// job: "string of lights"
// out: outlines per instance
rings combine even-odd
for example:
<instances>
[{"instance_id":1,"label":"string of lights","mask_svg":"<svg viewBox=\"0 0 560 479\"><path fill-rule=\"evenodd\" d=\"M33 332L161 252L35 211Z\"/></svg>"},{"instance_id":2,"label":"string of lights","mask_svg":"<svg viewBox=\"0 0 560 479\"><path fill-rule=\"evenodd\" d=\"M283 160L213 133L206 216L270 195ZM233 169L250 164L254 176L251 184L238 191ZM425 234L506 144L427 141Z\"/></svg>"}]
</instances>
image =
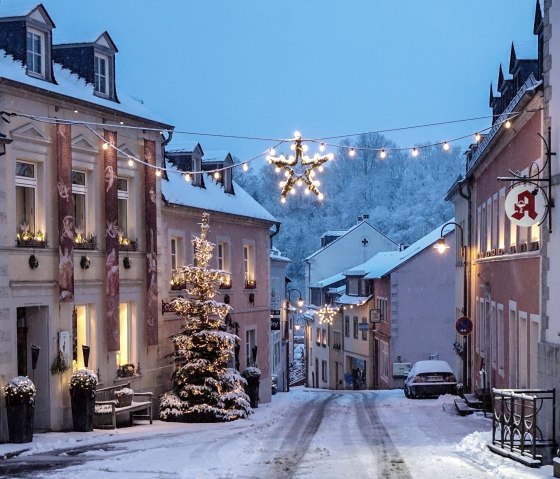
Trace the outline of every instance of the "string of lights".
<instances>
[{"instance_id":1,"label":"string of lights","mask_svg":"<svg viewBox=\"0 0 560 479\"><path fill-rule=\"evenodd\" d=\"M405 151L410 151L413 157L417 157L422 149L440 146L446 151L450 150L452 143L471 137L478 143L481 139L481 134L490 130L497 124L510 129L513 120L523 113L536 111L534 110L522 110L486 128L444 141L405 147L369 147L357 146L341 143L332 143L324 140L344 138L370 134L401 131L492 118L496 117L493 115L408 126L382 130L318 138L304 138L296 135L292 138L280 138L234 135L160 129L141 126L126 125L122 122L117 123L103 123L68 119L19 113L0 112L1 118L9 123L8 116L17 116L49 124L63 124L84 126L99 138L102 143L104 149L111 147L127 158L131 167L135 162L156 169L156 173L159 178L163 172L183 175L188 182L197 171L186 171L182 172L159 165L154 166L106 142L102 135L95 131L95 128L103 128L130 129L172 134L178 134L275 142L274 145L246 160L229 165L203 171L218 179L224 171L238 167L248 172L250 163L266 155L274 156L276 148L285 143L295 142L297 138L302 143L314 143L319 145L319 149L322 153L326 147L347 151L349 157L354 157L357 152L371 152L378 153L381 159L385 159L390 152Z\"/></svg>"}]
</instances>

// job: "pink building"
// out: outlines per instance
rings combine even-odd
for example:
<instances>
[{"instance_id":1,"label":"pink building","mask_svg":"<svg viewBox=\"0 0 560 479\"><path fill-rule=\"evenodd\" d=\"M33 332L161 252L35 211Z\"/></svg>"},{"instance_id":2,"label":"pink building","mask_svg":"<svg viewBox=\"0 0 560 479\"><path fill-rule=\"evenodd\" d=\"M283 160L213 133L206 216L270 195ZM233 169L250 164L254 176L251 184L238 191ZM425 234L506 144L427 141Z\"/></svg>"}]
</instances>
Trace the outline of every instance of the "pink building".
<instances>
[{"instance_id":1,"label":"pink building","mask_svg":"<svg viewBox=\"0 0 560 479\"><path fill-rule=\"evenodd\" d=\"M234 309L227 321L228 327L240 337L239 350L232 358L232 366L238 366L239 370L254 364L262 371L261 381L260 402L269 402L271 397L269 358L271 294L270 275L270 244L274 231L271 227L278 224L273 216L269 213L238 185L232 181L233 169L223 170L218 180L204 170L222 169L234 163L228 153L205 153L198 143L176 146L172 143L166 152L167 164L167 179L162 179L162 225L161 232L162 255L161 260L162 270L160 288L164 304L173 298L183 294L181 284L173 285L174 274L179 267L193 263L194 257L192 238L200 233L200 220L203 212L210 212L210 231L207 238L216 245L212 261L213 267L229 272L229 278L221 284L218 300L230 304ZM176 333L180 325L180 319L172 313L163 313L164 338ZM163 341L162 348L171 351L172 343ZM185 181L185 172L190 172L192 181ZM166 379L170 380L172 370L171 365ZM254 353L256 345L256 359Z\"/></svg>"}]
</instances>

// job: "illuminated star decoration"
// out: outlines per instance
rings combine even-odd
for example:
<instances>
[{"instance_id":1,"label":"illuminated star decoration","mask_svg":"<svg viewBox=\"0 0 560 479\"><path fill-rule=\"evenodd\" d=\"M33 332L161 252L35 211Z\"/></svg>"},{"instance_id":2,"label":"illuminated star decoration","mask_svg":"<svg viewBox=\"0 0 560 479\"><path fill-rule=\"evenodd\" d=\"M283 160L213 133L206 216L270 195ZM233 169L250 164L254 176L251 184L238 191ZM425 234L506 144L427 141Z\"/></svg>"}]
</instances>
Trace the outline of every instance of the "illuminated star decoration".
<instances>
[{"instance_id":1,"label":"illuminated star decoration","mask_svg":"<svg viewBox=\"0 0 560 479\"><path fill-rule=\"evenodd\" d=\"M312 179L316 175L314 170L323 171L323 164L333 159L334 155L332 153L322 156L315 154L312 158L304 154L308 148L307 144L302 144L301 134L296 131L294 141L295 143L291 145L291 149L295 152L295 155L289 155L287 159L284 154L277 157L271 155L267 157L269 163L275 165L277 173L283 169L286 180L280 182L279 186L282 188L281 195L281 202L285 203L288 192L295 194L294 186L306 184L305 194L312 192L317 196L319 200L323 200L323 195L318 188L321 182ZM299 162L300 168L297 168Z\"/></svg>"},{"instance_id":2,"label":"illuminated star decoration","mask_svg":"<svg viewBox=\"0 0 560 479\"><path fill-rule=\"evenodd\" d=\"M328 305L325 304L323 308L316 312L319 316L319 324L327 323L330 325L332 325L335 316L338 310L329 308Z\"/></svg>"}]
</instances>

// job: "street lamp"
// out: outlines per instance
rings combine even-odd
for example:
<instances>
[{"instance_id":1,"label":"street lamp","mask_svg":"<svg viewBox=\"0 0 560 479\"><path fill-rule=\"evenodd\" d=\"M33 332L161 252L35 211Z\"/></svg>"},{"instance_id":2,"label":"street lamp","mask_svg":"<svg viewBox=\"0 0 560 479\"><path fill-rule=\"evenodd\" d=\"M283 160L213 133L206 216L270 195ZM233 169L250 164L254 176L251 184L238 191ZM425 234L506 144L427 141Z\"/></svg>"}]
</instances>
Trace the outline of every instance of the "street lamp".
<instances>
[{"instance_id":1,"label":"street lamp","mask_svg":"<svg viewBox=\"0 0 560 479\"><path fill-rule=\"evenodd\" d=\"M3 134L0 131L0 156L2 156L6 154L6 145L10 144L13 140L8 138Z\"/></svg>"},{"instance_id":2,"label":"street lamp","mask_svg":"<svg viewBox=\"0 0 560 479\"><path fill-rule=\"evenodd\" d=\"M468 317L468 298L467 294L468 290L467 267L468 266L467 255L467 246L464 241L464 232L462 226L455 222L446 222L441 228L440 237L433 247L441 254L444 254L450 247L446 244L444 236L444 231L447 226L454 225L460 232L461 258L463 268L463 298L462 315ZM468 357L470 350L468 343L469 342L470 334L463 336L463 349L461 354L463 363L463 380L465 383L467 390L469 390L468 365Z\"/></svg>"}]
</instances>

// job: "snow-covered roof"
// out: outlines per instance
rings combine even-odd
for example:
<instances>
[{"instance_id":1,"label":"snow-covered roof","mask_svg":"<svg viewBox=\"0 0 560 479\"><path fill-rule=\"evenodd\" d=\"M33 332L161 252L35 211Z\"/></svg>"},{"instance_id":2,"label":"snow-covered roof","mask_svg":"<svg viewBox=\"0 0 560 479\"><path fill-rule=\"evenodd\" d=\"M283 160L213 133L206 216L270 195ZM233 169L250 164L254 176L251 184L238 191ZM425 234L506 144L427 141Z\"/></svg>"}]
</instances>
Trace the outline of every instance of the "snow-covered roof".
<instances>
[{"instance_id":1,"label":"snow-covered roof","mask_svg":"<svg viewBox=\"0 0 560 479\"><path fill-rule=\"evenodd\" d=\"M360 305L368 301L372 297L371 295L367 296L354 296L345 294L339 297L336 301L336 303L342 304L353 305Z\"/></svg>"},{"instance_id":2,"label":"snow-covered roof","mask_svg":"<svg viewBox=\"0 0 560 479\"><path fill-rule=\"evenodd\" d=\"M378 253L367 261L345 272L346 275L359 274L354 272L365 273L364 279L375 279L382 278L396 269L416 255L428 247L432 246L440 237L442 224L432 231L402 251L382 252ZM444 237L454 231L455 226L451 223L444 231Z\"/></svg>"},{"instance_id":3,"label":"snow-covered roof","mask_svg":"<svg viewBox=\"0 0 560 479\"><path fill-rule=\"evenodd\" d=\"M322 288L343 280L345 279L345 275L341 273L339 273L332 276L326 278L322 280L316 282L312 284L310 284L310 287L318 288Z\"/></svg>"},{"instance_id":4,"label":"snow-covered roof","mask_svg":"<svg viewBox=\"0 0 560 479\"><path fill-rule=\"evenodd\" d=\"M80 29L70 30L65 27L65 29L60 31L57 29L53 30L53 45L80 44L84 44L95 43L107 31L97 28L88 30L86 26L80 23Z\"/></svg>"},{"instance_id":5,"label":"snow-covered roof","mask_svg":"<svg viewBox=\"0 0 560 479\"><path fill-rule=\"evenodd\" d=\"M230 153L231 152L229 152L225 150L219 150L215 151L207 151L204 153L203 162L211 162L224 161Z\"/></svg>"},{"instance_id":6,"label":"snow-covered roof","mask_svg":"<svg viewBox=\"0 0 560 479\"><path fill-rule=\"evenodd\" d=\"M325 232L321 235L321 239L322 238L326 236L340 236L344 235L347 231L348 230L330 230Z\"/></svg>"},{"instance_id":7,"label":"snow-covered roof","mask_svg":"<svg viewBox=\"0 0 560 479\"><path fill-rule=\"evenodd\" d=\"M185 181L184 177L179 170L169 164L166 168L168 172L168 180L162 179L162 192L165 198L169 203L196 208L263 220L271 222L277 221L273 216L239 185L234 183L235 194L225 193L222 185L213 180L211 176L205 173L205 188L196 186L189 182Z\"/></svg>"},{"instance_id":8,"label":"snow-covered roof","mask_svg":"<svg viewBox=\"0 0 560 479\"><path fill-rule=\"evenodd\" d=\"M314 252L304 259L303 262L311 259L318 254L331 246L360 226L365 223L366 224L378 233L393 243L397 244L374 226L369 222L364 220L351 227L351 228L345 231L334 240L325 245ZM341 231L332 231L329 233L333 233L333 237L334 236ZM322 236L328 235L325 232Z\"/></svg>"},{"instance_id":9,"label":"snow-covered roof","mask_svg":"<svg viewBox=\"0 0 560 479\"><path fill-rule=\"evenodd\" d=\"M287 257L282 255L282 254L277 248L273 246L270 251L270 259L272 259L276 261L285 262L287 263L292 261Z\"/></svg>"},{"instance_id":10,"label":"snow-covered roof","mask_svg":"<svg viewBox=\"0 0 560 479\"><path fill-rule=\"evenodd\" d=\"M99 97L94 94L94 86L87 83L69 70L56 63L53 64L54 77L57 83L53 83L27 75L24 65L0 48L0 78L4 78L39 89L66 96L72 99L76 99L131 115L142 119L146 119L166 127L171 127L144 105L143 101L118 92L120 103Z\"/></svg>"},{"instance_id":11,"label":"snow-covered roof","mask_svg":"<svg viewBox=\"0 0 560 479\"><path fill-rule=\"evenodd\" d=\"M197 140L190 139L186 137L175 134L174 135L171 141L166 147L166 153L189 153L194 151L198 147L201 151L203 155L204 153L200 144Z\"/></svg>"}]
</instances>

